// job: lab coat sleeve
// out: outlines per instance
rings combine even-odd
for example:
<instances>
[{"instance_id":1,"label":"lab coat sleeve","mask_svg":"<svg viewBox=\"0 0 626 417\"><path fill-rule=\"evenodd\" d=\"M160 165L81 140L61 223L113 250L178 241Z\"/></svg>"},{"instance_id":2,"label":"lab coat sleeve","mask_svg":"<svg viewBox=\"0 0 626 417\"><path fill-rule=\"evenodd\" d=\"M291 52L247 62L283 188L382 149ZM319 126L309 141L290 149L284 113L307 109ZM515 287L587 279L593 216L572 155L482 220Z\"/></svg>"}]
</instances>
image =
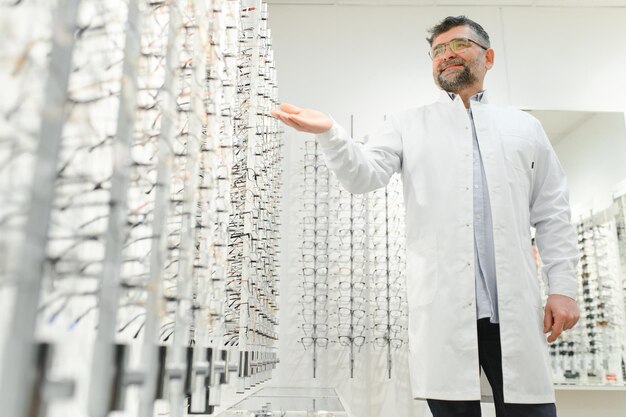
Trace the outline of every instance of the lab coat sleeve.
<instances>
[{"instance_id":1,"label":"lab coat sleeve","mask_svg":"<svg viewBox=\"0 0 626 417\"><path fill-rule=\"evenodd\" d=\"M316 139L324 156L328 168L332 170L343 187L350 192L357 194L369 192L386 186L393 174L401 171L402 157L402 142L400 130L398 129L396 117L390 116L384 123L377 133L365 144L357 143L350 137L342 126L335 122L329 131L316 135Z\"/></svg>"},{"instance_id":2,"label":"lab coat sleeve","mask_svg":"<svg viewBox=\"0 0 626 417\"><path fill-rule=\"evenodd\" d=\"M577 296L577 281L576 268L579 258L576 232L571 220L567 182L561 165L540 123L535 120L535 138L537 142L535 157L535 169L530 202L530 218L531 226L535 227L535 236L540 256L543 263L542 275L549 288L549 294L558 294L567 296L576 300Z\"/></svg>"}]
</instances>

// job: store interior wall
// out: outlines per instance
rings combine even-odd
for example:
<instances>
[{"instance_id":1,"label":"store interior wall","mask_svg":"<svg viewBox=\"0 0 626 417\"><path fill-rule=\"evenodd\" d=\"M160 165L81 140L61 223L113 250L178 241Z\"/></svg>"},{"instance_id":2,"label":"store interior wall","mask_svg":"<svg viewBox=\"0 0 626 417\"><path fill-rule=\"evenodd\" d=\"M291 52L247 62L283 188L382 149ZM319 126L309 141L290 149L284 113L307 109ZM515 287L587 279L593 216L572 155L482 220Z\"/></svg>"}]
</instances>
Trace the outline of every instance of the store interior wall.
<instances>
[{"instance_id":1,"label":"store interior wall","mask_svg":"<svg viewBox=\"0 0 626 417\"><path fill-rule=\"evenodd\" d=\"M625 114L609 112L607 113L594 113L586 121L564 137L556 144L555 148L568 179L573 220L586 215L592 211L597 212L607 208L611 205L612 196L626 179L626 129Z\"/></svg>"},{"instance_id":2,"label":"store interior wall","mask_svg":"<svg viewBox=\"0 0 626 417\"><path fill-rule=\"evenodd\" d=\"M606 111L623 113L626 108L626 78L622 76L626 58L617 45L626 35L626 8L468 7L410 7L295 5L269 3L270 19L279 79L281 100L327 112L340 124L349 127L350 115L354 115L354 133L357 138L374 131L386 115L405 108L427 104L437 98L439 93L433 83L425 39L427 29L446 16L464 14L481 23L490 34L496 54L496 65L488 75L486 85L491 102L524 109ZM355 378L350 380L346 351L333 347L319 352L317 377L313 380L311 356L297 341L303 335L299 328L299 273L298 198L300 194L303 140L311 136L285 128L284 214L281 267L280 364L269 384L273 386L300 386L335 387L353 417L408 417L431 416L424 402L410 400L406 351L394 356L393 378L388 381L383 355L365 348L357 355ZM587 201L585 180L590 174L584 171L605 164L601 179L623 178L624 143L611 132L599 136L597 128L617 126L619 117L607 121L602 114L589 120L582 132L594 132L594 140L578 147L576 133L563 141L556 151L563 154L563 165L571 180L573 199ZM561 417L622 416L626 406L625 392L559 391L557 397ZM490 405L485 405L483 415L489 417L494 415ZM602 156L598 143L609 152ZM613 146L620 146L618 155Z\"/></svg>"}]
</instances>

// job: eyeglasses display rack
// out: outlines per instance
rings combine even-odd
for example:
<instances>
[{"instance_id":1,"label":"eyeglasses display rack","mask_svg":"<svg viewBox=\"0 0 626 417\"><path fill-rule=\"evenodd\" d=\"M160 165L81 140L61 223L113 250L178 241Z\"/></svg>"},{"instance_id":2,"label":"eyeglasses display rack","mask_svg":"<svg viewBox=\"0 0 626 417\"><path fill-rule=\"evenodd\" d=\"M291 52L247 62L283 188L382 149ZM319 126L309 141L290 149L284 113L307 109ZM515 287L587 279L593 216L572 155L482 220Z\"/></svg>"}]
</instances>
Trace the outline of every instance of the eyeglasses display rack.
<instances>
[{"instance_id":1,"label":"eyeglasses display rack","mask_svg":"<svg viewBox=\"0 0 626 417\"><path fill-rule=\"evenodd\" d=\"M104 417L116 411L143 417L152 417L157 410L173 416L214 413L226 384L243 395L269 379L277 363L278 265L282 163L282 130L270 113L279 103L267 5L259 0L111 0L61 0L57 2L24 1L1 4L3 47L8 64L0 68L0 82L9 87L0 99L0 157L5 163L0 171L1 202L0 209L0 298L3 302L1 398L4 413L15 417L77 415Z\"/></svg>"},{"instance_id":2,"label":"eyeglasses display rack","mask_svg":"<svg viewBox=\"0 0 626 417\"><path fill-rule=\"evenodd\" d=\"M317 141L305 141L304 174L301 215L302 229L302 261L301 328L303 335L299 341L305 350L311 352L314 379L320 366L319 349L346 349L350 378L355 378L355 365L360 351L374 349L386 349L388 377L392 376L393 351L406 347L406 326L407 310L404 271L405 259L403 205L400 179L395 175L386 188L365 194L352 194L344 190L326 166ZM353 134L353 119L351 119L351 134Z\"/></svg>"},{"instance_id":3,"label":"eyeglasses display rack","mask_svg":"<svg viewBox=\"0 0 626 417\"><path fill-rule=\"evenodd\" d=\"M406 297L405 276L406 253L404 244L405 238L404 207L402 197L402 184L398 176L394 176L386 188L371 193L370 228L370 253L372 277L373 299L375 307L372 326L373 334L372 341L376 349L386 349L387 375L390 379L392 375L392 355L395 350L405 347L408 341L407 337L408 315L408 302Z\"/></svg>"},{"instance_id":4,"label":"eyeglasses display rack","mask_svg":"<svg viewBox=\"0 0 626 417\"><path fill-rule=\"evenodd\" d=\"M577 273L579 282L577 301L581 312L579 321L574 328L562 334L558 340L550 345L550 352L555 385L605 386L623 386L626 375L626 348L625 285L623 260L625 256L623 195L614 198L614 205L601 212L594 212L580 218L576 226L580 256ZM547 298L547 288L542 277L539 277L544 296L544 305ZM537 267L541 268L541 261L533 242Z\"/></svg>"}]
</instances>

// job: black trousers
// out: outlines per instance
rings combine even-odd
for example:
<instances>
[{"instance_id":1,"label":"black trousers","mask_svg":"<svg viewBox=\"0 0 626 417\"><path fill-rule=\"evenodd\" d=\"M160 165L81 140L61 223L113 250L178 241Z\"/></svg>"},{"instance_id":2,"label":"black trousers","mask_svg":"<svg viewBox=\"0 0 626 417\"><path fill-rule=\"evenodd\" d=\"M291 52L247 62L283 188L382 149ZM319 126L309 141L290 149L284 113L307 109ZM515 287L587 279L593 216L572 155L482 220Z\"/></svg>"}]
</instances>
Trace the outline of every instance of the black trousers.
<instances>
[{"instance_id":1,"label":"black trousers","mask_svg":"<svg viewBox=\"0 0 626 417\"><path fill-rule=\"evenodd\" d=\"M478 336L479 362L492 388L496 412L496 417L556 417L556 407L554 403L536 404L518 404L504 403L500 335L499 324L491 324L488 318L478 320ZM427 399L428 405L434 417L481 417L480 401L452 401Z\"/></svg>"}]
</instances>

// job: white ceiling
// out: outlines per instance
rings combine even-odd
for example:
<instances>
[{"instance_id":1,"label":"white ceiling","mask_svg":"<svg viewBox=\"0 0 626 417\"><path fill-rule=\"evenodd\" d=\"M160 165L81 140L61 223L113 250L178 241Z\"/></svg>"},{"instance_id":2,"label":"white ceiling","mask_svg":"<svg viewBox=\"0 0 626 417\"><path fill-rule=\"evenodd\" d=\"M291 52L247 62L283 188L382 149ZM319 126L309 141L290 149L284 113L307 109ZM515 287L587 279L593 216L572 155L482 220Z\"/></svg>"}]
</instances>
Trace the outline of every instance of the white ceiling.
<instances>
[{"instance_id":1,"label":"white ceiling","mask_svg":"<svg viewBox=\"0 0 626 417\"><path fill-rule=\"evenodd\" d=\"M626 0L267 0L268 4L319 5L364 5L391 6L395 5L424 6L519 6L542 7L626 7Z\"/></svg>"},{"instance_id":2,"label":"white ceiling","mask_svg":"<svg viewBox=\"0 0 626 417\"><path fill-rule=\"evenodd\" d=\"M557 111L533 110L528 112L537 118L541 122L548 137L553 145L557 145L562 139L592 118L592 117L598 113L590 112L568 111Z\"/></svg>"}]
</instances>

